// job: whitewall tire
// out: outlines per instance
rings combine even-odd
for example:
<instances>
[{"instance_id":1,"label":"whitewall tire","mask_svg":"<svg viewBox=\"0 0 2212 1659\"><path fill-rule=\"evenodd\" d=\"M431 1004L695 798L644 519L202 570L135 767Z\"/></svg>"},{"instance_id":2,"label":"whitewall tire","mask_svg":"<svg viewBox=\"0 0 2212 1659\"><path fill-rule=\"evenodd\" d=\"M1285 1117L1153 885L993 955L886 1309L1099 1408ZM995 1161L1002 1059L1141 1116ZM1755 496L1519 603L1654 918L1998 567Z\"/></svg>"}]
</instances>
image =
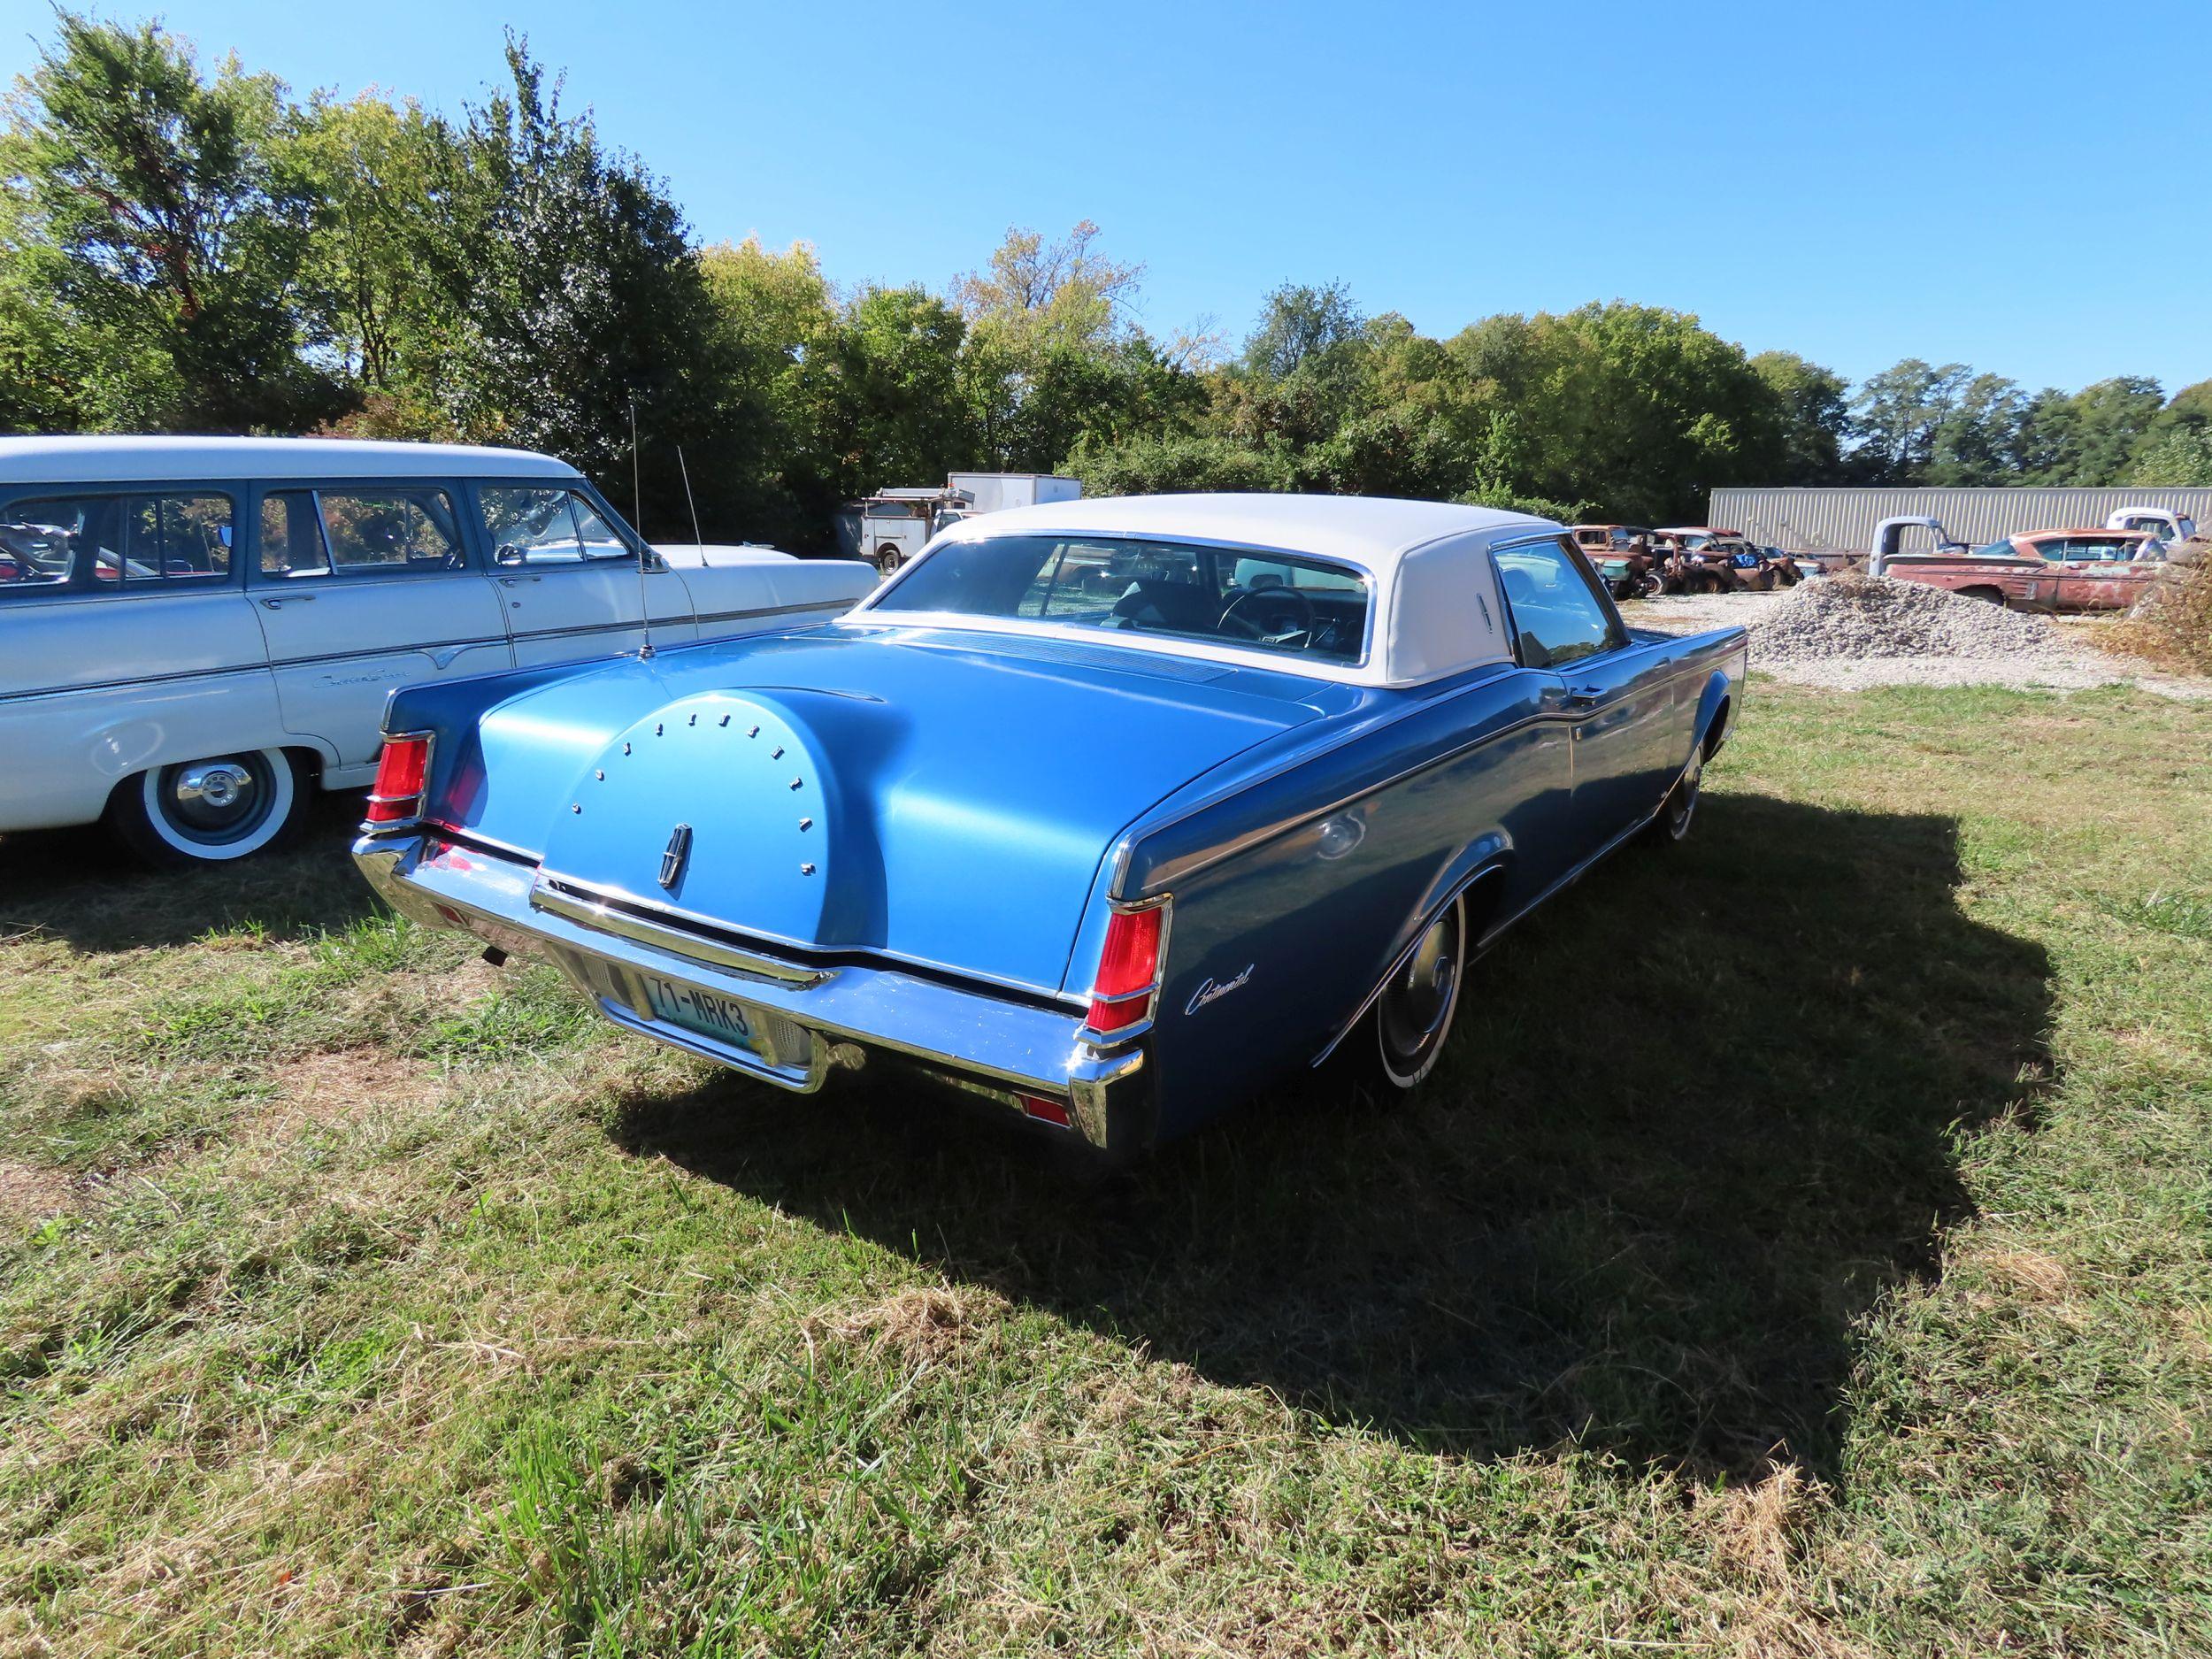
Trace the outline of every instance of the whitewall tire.
<instances>
[{"instance_id":1,"label":"whitewall tire","mask_svg":"<svg viewBox=\"0 0 2212 1659\"><path fill-rule=\"evenodd\" d=\"M1464 975L1466 950L1464 900L1455 898L1425 933L1379 995L1371 1019L1378 1080L1400 1092L1415 1088L1432 1073L1448 1040Z\"/></svg>"},{"instance_id":2,"label":"whitewall tire","mask_svg":"<svg viewBox=\"0 0 2212 1659\"><path fill-rule=\"evenodd\" d=\"M297 828L310 795L301 769L283 749L265 749L204 758L150 769L119 786L111 803L111 820L126 842L150 862L171 865L232 862L265 850Z\"/></svg>"}]
</instances>

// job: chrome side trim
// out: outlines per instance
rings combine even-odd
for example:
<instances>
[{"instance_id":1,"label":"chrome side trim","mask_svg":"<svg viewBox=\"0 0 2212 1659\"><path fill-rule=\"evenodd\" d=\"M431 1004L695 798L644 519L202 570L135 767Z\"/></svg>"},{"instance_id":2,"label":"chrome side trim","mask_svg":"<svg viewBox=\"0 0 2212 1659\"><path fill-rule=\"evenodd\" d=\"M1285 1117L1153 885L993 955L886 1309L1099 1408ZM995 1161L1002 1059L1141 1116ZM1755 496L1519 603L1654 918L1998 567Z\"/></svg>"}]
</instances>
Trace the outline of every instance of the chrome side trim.
<instances>
[{"instance_id":1,"label":"chrome side trim","mask_svg":"<svg viewBox=\"0 0 2212 1659\"><path fill-rule=\"evenodd\" d=\"M1492 730L1380 780L1357 792L1263 827L1225 846L1210 849L1187 863L1164 865L1154 872L1154 879L1179 883L1269 840L1347 810L1381 790L1390 788L1528 727L1548 724L1580 726L1592 713L1553 710L1532 714ZM1124 846L1118 849L1110 891L1125 882L1137 842L1179 825L1261 783L1270 781L1310 761L1344 748L1365 733L1356 730L1344 733L1328 744L1291 757L1274 768L1217 792L1159 823L1125 832ZM1670 687L1694 674L1710 674L1713 666L1709 661L1686 664L1654 685ZM1508 672L1548 672L1506 664Z\"/></svg>"},{"instance_id":2,"label":"chrome side trim","mask_svg":"<svg viewBox=\"0 0 2212 1659\"><path fill-rule=\"evenodd\" d=\"M832 978L833 971L800 966L748 951L688 930L657 923L588 899L570 895L541 873L529 890L530 907L601 932L705 963L749 977L796 987L814 986Z\"/></svg>"}]
</instances>

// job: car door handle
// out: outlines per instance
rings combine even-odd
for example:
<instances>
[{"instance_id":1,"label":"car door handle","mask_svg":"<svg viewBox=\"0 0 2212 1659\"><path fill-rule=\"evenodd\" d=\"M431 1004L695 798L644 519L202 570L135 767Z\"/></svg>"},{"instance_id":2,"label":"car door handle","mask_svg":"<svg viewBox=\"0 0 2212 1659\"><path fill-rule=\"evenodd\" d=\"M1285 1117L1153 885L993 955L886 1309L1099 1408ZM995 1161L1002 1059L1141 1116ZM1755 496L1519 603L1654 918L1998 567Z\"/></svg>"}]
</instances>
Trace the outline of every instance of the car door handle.
<instances>
[{"instance_id":1,"label":"car door handle","mask_svg":"<svg viewBox=\"0 0 2212 1659\"><path fill-rule=\"evenodd\" d=\"M270 597L260 600L264 606L273 611L280 609L288 601L295 603L311 603L316 595L292 595L282 597Z\"/></svg>"},{"instance_id":2,"label":"car door handle","mask_svg":"<svg viewBox=\"0 0 2212 1659\"><path fill-rule=\"evenodd\" d=\"M543 579L536 575L520 577L503 577L499 579L503 585L511 587L525 582L539 582Z\"/></svg>"},{"instance_id":3,"label":"car door handle","mask_svg":"<svg viewBox=\"0 0 2212 1659\"><path fill-rule=\"evenodd\" d=\"M1586 709L1595 707L1604 695L1604 687L1594 686L1572 688L1566 693L1565 701L1570 708Z\"/></svg>"}]
</instances>

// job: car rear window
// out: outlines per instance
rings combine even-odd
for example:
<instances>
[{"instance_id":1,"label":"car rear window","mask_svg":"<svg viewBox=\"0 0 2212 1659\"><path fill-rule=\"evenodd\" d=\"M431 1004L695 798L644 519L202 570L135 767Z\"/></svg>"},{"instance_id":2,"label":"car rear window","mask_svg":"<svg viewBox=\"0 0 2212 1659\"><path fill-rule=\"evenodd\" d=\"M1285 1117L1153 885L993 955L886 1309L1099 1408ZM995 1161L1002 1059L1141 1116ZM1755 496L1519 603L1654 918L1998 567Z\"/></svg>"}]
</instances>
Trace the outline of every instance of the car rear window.
<instances>
[{"instance_id":1,"label":"car rear window","mask_svg":"<svg viewBox=\"0 0 2212 1659\"><path fill-rule=\"evenodd\" d=\"M1144 539L1006 534L941 545L879 594L869 611L1033 621L1114 633L1139 640L1148 635L1207 641L1337 664L1357 663L1364 652L1370 597L1366 574L1347 565L1268 550Z\"/></svg>"},{"instance_id":2,"label":"car rear window","mask_svg":"<svg viewBox=\"0 0 2212 1659\"><path fill-rule=\"evenodd\" d=\"M211 490L19 497L0 511L0 598L59 593L182 590L219 583L231 575L235 511L229 495Z\"/></svg>"}]
</instances>

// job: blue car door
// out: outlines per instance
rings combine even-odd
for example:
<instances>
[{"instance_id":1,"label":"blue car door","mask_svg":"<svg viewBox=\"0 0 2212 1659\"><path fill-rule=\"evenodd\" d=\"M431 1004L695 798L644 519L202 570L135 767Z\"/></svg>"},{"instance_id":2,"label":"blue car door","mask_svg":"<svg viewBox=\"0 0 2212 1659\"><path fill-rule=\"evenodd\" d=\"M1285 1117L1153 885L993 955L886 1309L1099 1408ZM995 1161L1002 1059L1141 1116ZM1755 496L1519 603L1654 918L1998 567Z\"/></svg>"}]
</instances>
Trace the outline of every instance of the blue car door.
<instances>
[{"instance_id":1,"label":"blue car door","mask_svg":"<svg viewBox=\"0 0 2212 1659\"><path fill-rule=\"evenodd\" d=\"M1598 589L1585 561L1561 538L1546 538L1500 548L1494 553L1522 664L1556 678L1545 697L1570 733L1572 785L1565 852L1571 864L1587 858L1651 814L1667 787L1667 734L1671 726L1672 691L1661 652L1631 641L1613 607Z\"/></svg>"}]
</instances>

